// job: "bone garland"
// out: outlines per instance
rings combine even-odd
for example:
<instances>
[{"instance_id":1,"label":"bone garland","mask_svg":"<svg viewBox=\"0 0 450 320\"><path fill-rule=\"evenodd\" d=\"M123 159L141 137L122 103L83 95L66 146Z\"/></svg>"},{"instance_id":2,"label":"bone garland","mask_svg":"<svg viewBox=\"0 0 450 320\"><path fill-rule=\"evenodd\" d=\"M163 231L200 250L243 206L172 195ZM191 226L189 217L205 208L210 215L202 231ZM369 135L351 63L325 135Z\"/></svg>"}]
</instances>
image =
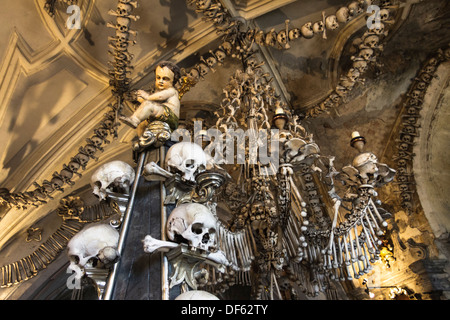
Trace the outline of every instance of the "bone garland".
<instances>
[{"instance_id":1,"label":"bone garland","mask_svg":"<svg viewBox=\"0 0 450 320\"><path fill-rule=\"evenodd\" d=\"M401 203L404 209L410 212L414 209L415 203L415 183L412 168L413 159L415 155L413 152L414 140L418 135L420 124L420 111L422 108L423 99L436 70L442 62L450 60L450 48L439 49L437 53L427 60L417 74L409 88L405 100L402 105L401 117L403 120L399 127L398 134L398 138L396 139L398 152L391 158L395 162L398 174L394 183L397 184L398 189L397 191L400 195Z\"/></svg>"},{"instance_id":2,"label":"bone garland","mask_svg":"<svg viewBox=\"0 0 450 320\"><path fill-rule=\"evenodd\" d=\"M205 75L210 71L215 72L214 66L219 65L223 65L224 61L227 56L231 54L232 50L232 46L230 42L226 41L215 50L210 50L208 54L200 57L200 62L198 63L188 71L187 73L185 69L181 69L182 74L178 83L178 87L179 97L180 101L184 94L185 94L201 80L204 80Z\"/></svg>"},{"instance_id":3,"label":"bone garland","mask_svg":"<svg viewBox=\"0 0 450 320\"><path fill-rule=\"evenodd\" d=\"M290 42L301 37L310 38L314 35L311 22L306 23L301 29L297 28L289 29L289 20L285 20L285 28L278 33L273 30L267 33L260 30L248 28L244 33L238 30L242 26L239 20L233 20L226 9L220 2L213 0L187 0L189 5L196 5L197 11L205 14L205 19L212 22L216 25L218 32L225 33L225 42L214 52L210 51L208 56L200 58L201 62L196 65L188 72L182 70L183 75L178 83L180 98L201 80L210 71L215 71L213 66L217 63L221 64L226 55L243 60L247 59L252 53L252 46L254 42L263 46L272 46L281 49L290 49ZM353 8L351 12L347 7L343 7L337 11L335 15L323 16L322 19L323 30L328 29L333 30L339 27L339 22L344 23L349 21L357 15L362 13L364 8L371 3L367 0L361 0L348 5ZM306 28L310 28L312 36L303 32Z\"/></svg>"},{"instance_id":4,"label":"bone garland","mask_svg":"<svg viewBox=\"0 0 450 320\"><path fill-rule=\"evenodd\" d=\"M273 29L266 33L259 29L252 29L248 28L243 32L239 31L243 24L236 18L232 18L228 11L219 1L213 0L188 0L188 5L195 5L197 12L203 13L205 20L213 22L216 25L218 32L225 33L228 38L233 39L233 44L238 45L234 41L241 42L237 39L243 38L250 43L256 42L260 46L270 46L279 49L290 49L290 42L299 38L311 39L316 34L322 33L323 38L326 39L326 30L335 30L342 24L346 23L364 12L371 2L367 0L361 0L352 2L347 7L343 7L337 10L336 13L328 16L323 12L321 20L316 22L307 22L300 28L289 28L289 20L285 20L285 28L277 32Z\"/></svg>"},{"instance_id":5,"label":"bone garland","mask_svg":"<svg viewBox=\"0 0 450 320\"><path fill-rule=\"evenodd\" d=\"M115 24L108 23L107 26L116 30L115 36L107 38L109 39L109 47L113 50L107 52L114 57L114 61L110 63L111 67L109 71L110 78L110 84L113 88L113 95L122 96L129 90L130 79L128 77L131 68L130 63L134 56L128 52L129 46L137 43L133 40L130 40L130 35L136 36L137 32L130 29L131 20L135 21L139 19L140 16L132 15L133 10L138 7L137 1L123 0L119 0L116 10L110 10L108 14L117 17Z\"/></svg>"},{"instance_id":6,"label":"bone garland","mask_svg":"<svg viewBox=\"0 0 450 320\"><path fill-rule=\"evenodd\" d=\"M9 287L30 279L38 274L38 272L45 268L56 259L59 254L65 249L70 239L81 230L85 223L97 222L105 219L117 213L115 206L111 203L109 204L103 203L88 207L82 207L83 204L72 197L61 200L61 205L57 210L57 214L61 216L63 221L60 227L43 243L31 254L13 263L0 267L0 284L1 288Z\"/></svg>"},{"instance_id":7,"label":"bone garland","mask_svg":"<svg viewBox=\"0 0 450 320\"><path fill-rule=\"evenodd\" d=\"M313 36L312 22L306 23L301 30L297 28L289 29L289 20L285 20L285 29L277 33L274 29L267 33L256 29L248 29L244 32L239 32L240 21L231 19L226 9L218 1L188 0L188 5L197 5L197 12L201 12L205 15L205 19L216 24L218 31L226 34L225 41L215 52L210 51L208 57L200 57L201 62L195 66L187 73L183 70L184 74L179 81L179 88L180 99L192 87L210 71L215 71L213 66L217 63L221 64L226 55L243 60L247 59L251 54L252 46L254 42L263 46L271 46L283 49L290 49L289 43L303 35L306 39ZM352 15L349 14L349 10L346 6L338 10L335 15L331 15L326 17L323 15L321 23L324 26L321 31L325 37L325 29L333 30L339 27L338 21L345 24L358 14L361 14L366 5L370 5L369 1L362 1L352 3ZM312 36L310 37L303 32L309 26ZM355 10L358 6L361 10ZM347 18L343 18L346 13Z\"/></svg>"},{"instance_id":8,"label":"bone garland","mask_svg":"<svg viewBox=\"0 0 450 320\"><path fill-rule=\"evenodd\" d=\"M58 230L52 235L31 254L13 263L1 267L0 278L1 276L0 284L2 289L22 282L32 278L37 275L39 271L46 268L63 250L67 244L70 236L74 235L82 228L82 224L73 220L69 220L64 222Z\"/></svg>"},{"instance_id":9,"label":"bone garland","mask_svg":"<svg viewBox=\"0 0 450 320\"><path fill-rule=\"evenodd\" d=\"M334 91L319 103L308 110L305 116L307 118L314 118L325 112L328 113L330 109L338 107L345 99L358 81L364 83L364 79L360 78L367 69L368 69L369 65L375 63L378 55L382 52L383 48L382 40L386 39L386 37L389 31L388 26L393 24L395 21L389 19L397 7L389 6L383 9L383 15L378 29L375 27L366 31L361 38L356 39L353 43L357 50L359 50L357 54L351 57L352 61L352 66L345 74L341 76L339 82ZM344 19L345 16L337 15L338 19ZM340 11L341 15L346 11Z\"/></svg>"},{"instance_id":10,"label":"bone garland","mask_svg":"<svg viewBox=\"0 0 450 320\"><path fill-rule=\"evenodd\" d=\"M240 23L240 21L232 19L228 11L219 1L215 0L187 0L188 5L196 7L196 12L204 14L204 20L214 23L218 31L224 32L237 27Z\"/></svg>"},{"instance_id":11,"label":"bone garland","mask_svg":"<svg viewBox=\"0 0 450 320\"><path fill-rule=\"evenodd\" d=\"M79 148L78 153L72 157L69 163L63 165L63 169L59 172L55 172L50 180L44 180L41 185L34 181L35 190L21 193L11 193L8 189L0 188L0 204L6 204L9 208L14 207L17 209L25 210L30 206L37 207L46 203L48 199L53 199L52 194L57 191L63 192L65 183L72 187L75 183L72 179L76 176L81 177L80 171L85 170L88 163L92 158L98 160L96 154L103 151L102 145L110 143L106 138L111 134L115 139L117 136L117 128L120 124L115 122L115 116L117 108L117 104L108 106L112 109L105 113L103 119L94 130L94 134L87 140L87 144Z\"/></svg>"}]
</instances>

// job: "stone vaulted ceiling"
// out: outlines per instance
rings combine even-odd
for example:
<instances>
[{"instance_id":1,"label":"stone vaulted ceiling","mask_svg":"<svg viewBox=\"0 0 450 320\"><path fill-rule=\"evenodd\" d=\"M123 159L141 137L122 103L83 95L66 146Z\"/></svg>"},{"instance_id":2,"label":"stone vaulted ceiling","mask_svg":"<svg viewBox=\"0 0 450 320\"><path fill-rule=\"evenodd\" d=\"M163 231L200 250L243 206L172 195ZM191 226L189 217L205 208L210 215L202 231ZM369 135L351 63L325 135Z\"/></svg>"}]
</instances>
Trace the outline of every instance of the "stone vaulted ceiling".
<instances>
[{"instance_id":1,"label":"stone vaulted ceiling","mask_svg":"<svg viewBox=\"0 0 450 320\"><path fill-rule=\"evenodd\" d=\"M13 192L23 192L33 189L33 183L47 180L76 154L108 110L108 104L114 102L109 81L108 38L114 34L107 24L115 20L107 11L117 8L117 0L78 0L81 11L81 29L67 30L67 3L57 1L55 16L51 17L44 8L45 0L4 1L0 16L0 149L0 187ZM362 78L339 105L307 119L305 125L314 136L323 153L335 155L337 168L349 163L353 156L348 144L351 132L357 130L366 137L370 149L381 158L390 151L388 143L395 144L394 129L401 111L400 104L417 72L428 56L449 43L450 4L444 0L407 0L391 2L397 7L382 49ZM339 85L340 77L350 69L353 56L357 54L358 39L365 32L367 15L363 15L311 39L301 37L289 42L289 49L260 45L259 59L264 62L279 96L300 116L310 115ZM131 87L135 89L148 88L152 82L155 65L162 60L172 60L187 71L200 61L201 56L217 49L223 40L213 24L185 0L141 0L134 13L141 18L131 25L138 33L130 50L134 57L132 61ZM288 19L288 29L299 28L308 22L321 21L323 12L327 17L352 2L340 0L223 0L222 4L240 21L266 32L284 30ZM75 186L67 186L44 206L21 209L2 207L0 225L0 249L4 248L59 205L59 200L74 190L89 184L90 175L101 163L113 159L131 160L130 141L134 134L130 128L123 125L118 128L118 137L106 145L96 161L90 161L81 178L74 177ZM228 57L222 66L218 65L183 97L181 119L186 120L212 113L220 103L223 90L229 78L241 65L239 60ZM447 92L439 105L448 105L448 87L442 83L441 92ZM445 167L448 162L433 159L429 165ZM438 158L440 147L430 146L430 152ZM444 133L436 143L449 145ZM449 114L438 123L449 134L445 122ZM21 256L19 252L7 259L13 261ZM436 177L440 184L446 182Z\"/></svg>"}]
</instances>

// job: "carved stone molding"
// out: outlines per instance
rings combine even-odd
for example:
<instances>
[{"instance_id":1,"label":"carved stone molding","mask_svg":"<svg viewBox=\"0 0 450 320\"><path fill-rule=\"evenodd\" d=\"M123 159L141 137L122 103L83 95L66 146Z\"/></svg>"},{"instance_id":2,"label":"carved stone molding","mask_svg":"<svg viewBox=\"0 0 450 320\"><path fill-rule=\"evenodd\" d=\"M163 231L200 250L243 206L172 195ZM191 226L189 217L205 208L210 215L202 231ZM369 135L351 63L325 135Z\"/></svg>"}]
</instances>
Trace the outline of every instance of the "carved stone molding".
<instances>
[{"instance_id":1,"label":"carved stone molding","mask_svg":"<svg viewBox=\"0 0 450 320\"><path fill-rule=\"evenodd\" d=\"M421 126L419 130L419 134L415 140L416 144L413 149L415 156L412 164L418 197L425 214L437 238L444 238L448 237L450 225L450 218L448 214L448 210L450 203L447 196L450 189L448 169L449 164L448 137L449 133L448 124L450 120L450 89L449 85L450 77L450 61L440 65L437 69L435 75L428 88L423 100L423 108L420 113L421 117Z\"/></svg>"}]
</instances>

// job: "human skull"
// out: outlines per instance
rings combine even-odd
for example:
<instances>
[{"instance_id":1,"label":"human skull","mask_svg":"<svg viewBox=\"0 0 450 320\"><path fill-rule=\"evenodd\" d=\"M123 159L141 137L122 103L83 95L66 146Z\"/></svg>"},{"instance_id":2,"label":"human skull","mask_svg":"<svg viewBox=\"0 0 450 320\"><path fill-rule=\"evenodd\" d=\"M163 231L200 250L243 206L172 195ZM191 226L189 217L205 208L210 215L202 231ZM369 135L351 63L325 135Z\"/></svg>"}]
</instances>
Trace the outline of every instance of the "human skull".
<instances>
[{"instance_id":1,"label":"human skull","mask_svg":"<svg viewBox=\"0 0 450 320\"><path fill-rule=\"evenodd\" d=\"M356 58L358 59L355 59L352 65L354 69L355 68L356 69L361 73L367 70L368 67L367 62L367 61L361 58Z\"/></svg>"},{"instance_id":2,"label":"human skull","mask_svg":"<svg viewBox=\"0 0 450 320\"><path fill-rule=\"evenodd\" d=\"M129 18L125 17L117 17L117 27L119 31L124 32L128 32L131 21Z\"/></svg>"},{"instance_id":3,"label":"human skull","mask_svg":"<svg viewBox=\"0 0 450 320\"><path fill-rule=\"evenodd\" d=\"M271 46L275 45L276 41L276 37L277 35L275 29L271 29L270 32L267 33L265 39L265 44L269 46Z\"/></svg>"},{"instance_id":4,"label":"human skull","mask_svg":"<svg viewBox=\"0 0 450 320\"><path fill-rule=\"evenodd\" d=\"M289 30L289 40L293 40L299 38L301 36L300 29L296 28Z\"/></svg>"},{"instance_id":5,"label":"human skull","mask_svg":"<svg viewBox=\"0 0 450 320\"><path fill-rule=\"evenodd\" d=\"M401 193L401 196L404 201L410 201L412 197L411 196L410 194L405 192L406 193Z\"/></svg>"},{"instance_id":6,"label":"human skull","mask_svg":"<svg viewBox=\"0 0 450 320\"><path fill-rule=\"evenodd\" d=\"M199 10L206 10L210 7L211 3L211 0L197 0L196 3L197 7L198 5Z\"/></svg>"},{"instance_id":7,"label":"human skull","mask_svg":"<svg viewBox=\"0 0 450 320\"><path fill-rule=\"evenodd\" d=\"M213 56L209 56L206 60L206 62L208 66L208 67L212 68L217 62L217 59Z\"/></svg>"},{"instance_id":8,"label":"human skull","mask_svg":"<svg viewBox=\"0 0 450 320\"><path fill-rule=\"evenodd\" d=\"M209 67L205 64L203 63L199 63L198 65L198 69L200 73L200 77L204 77L208 72L209 71Z\"/></svg>"},{"instance_id":9,"label":"human skull","mask_svg":"<svg viewBox=\"0 0 450 320\"><path fill-rule=\"evenodd\" d=\"M88 226L75 235L68 243L68 255L70 263L69 269L76 272L76 279L80 279L84 274L84 268L87 266L94 266L100 262L104 265L108 266L116 261L119 256L117 249L119 237L119 232L108 224L97 224Z\"/></svg>"},{"instance_id":10,"label":"human skull","mask_svg":"<svg viewBox=\"0 0 450 320\"><path fill-rule=\"evenodd\" d=\"M359 56L365 60L370 60L373 54L373 50L370 48L365 48L367 49L362 49L359 54Z\"/></svg>"},{"instance_id":11,"label":"human skull","mask_svg":"<svg viewBox=\"0 0 450 320\"><path fill-rule=\"evenodd\" d=\"M385 28L383 23L381 22L377 23L374 23L372 26L372 28L369 28L370 32L380 35L383 35L385 32Z\"/></svg>"},{"instance_id":12,"label":"human skull","mask_svg":"<svg viewBox=\"0 0 450 320\"><path fill-rule=\"evenodd\" d=\"M436 67L432 65L429 65L425 67L425 72L431 74L435 72L436 68Z\"/></svg>"},{"instance_id":13,"label":"human skull","mask_svg":"<svg viewBox=\"0 0 450 320\"><path fill-rule=\"evenodd\" d=\"M367 183L373 180L378 176L377 158L374 154L369 152L365 152L360 154L353 159L352 166L358 170L363 183Z\"/></svg>"},{"instance_id":14,"label":"human skull","mask_svg":"<svg viewBox=\"0 0 450 320\"><path fill-rule=\"evenodd\" d=\"M116 32L116 40L121 43L127 42L129 38L129 33L127 32L122 32L118 30Z\"/></svg>"},{"instance_id":15,"label":"human skull","mask_svg":"<svg viewBox=\"0 0 450 320\"><path fill-rule=\"evenodd\" d=\"M364 39L364 45L373 49L374 48L378 47L379 43L380 40L378 35L370 35Z\"/></svg>"},{"instance_id":16,"label":"human skull","mask_svg":"<svg viewBox=\"0 0 450 320\"><path fill-rule=\"evenodd\" d=\"M312 23L310 22L306 22L301 28L301 32L302 36L308 39L313 37L314 36L314 32L312 27Z\"/></svg>"},{"instance_id":17,"label":"human skull","mask_svg":"<svg viewBox=\"0 0 450 320\"><path fill-rule=\"evenodd\" d=\"M265 40L265 36L264 31L260 30L261 31L256 32L254 38L255 42L259 45L265 45L264 38Z\"/></svg>"},{"instance_id":18,"label":"human skull","mask_svg":"<svg viewBox=\"0 0 450 320\"><path fill-rule=\"evenodd\" d=\"M422 94L422 91L418 90L413 90L411 93L411 98L416 99L420 99Z\"/></svg>"},{"instance_id":19,"label":"human skull","mask_svg":"<svg viewBox=\"0 0 450 320\"><path fill-rule=\"evenodd\" d=\"M350 15L354 17L362 13L363 11L360 5L356 0L348 5L349 13Z\"/></svg>"},{"instance_id":20,"label":"human skull","mask_svg":"<svg viewBox=\"0 0 450 320\"><path fill-rule=\"evenodd\" d=\"M135 173L133 168L128 164L122 161L117 160L105 164L98 168L91 177L91 185L93 189L93 193L98 196L100 201L105 199L107 191L124 193L128 193L130 185L134 182L135 177Z\"/></svg>"},{"instance_id":21,"label":"human skull","mask_svg":"<svg viewBox=\"0 0 450 320\"><path fill-rule=\"evenodd\" d=\"M429 83L430 82L432 78L431 75L425 72L424 72L420 75L420 79L426 83Z\"/></svg>"},{"instance_id":22,"label":"human skull","mask_svg":"<svg viewBox=\"0 0 450 320\"><path fill-rule=\"evenodd\" d=\"M313 24L313 32L316 33L320 33L324 31L324 23L322 21L318 21Z\"/></svg>"},{"instance_id":23,"label":"human skull","mask_svg":"<svg viewBox=\"0 0 450 320\"><path fill-rule=\"evenodd\" d=\"M336 15L337 21L341 23L345 23L349 21L351 17L350 17L349 13L349 9L347 7L343 7L338 10L337 9Z\"/></svg>"},{"instance_id":24,"label":"human skull","mask_svg":"<svg viewBox=\"0 0 450 320\"><path fill-rule=\"evenodd\" d=\"M53 188L57 190L63 190L62 187L64 185L64 181L60 177L56 176L54 176L50 181Z\"/></svg>"},{"instance_id":25,"label":"human skull","mask_svg":"<svg viewBox=\"0 0 450 320\"><path fill-rule=\"evenodd\" d=\"M407 107L407 112L409 115L413 115L417 113L419 111L414 107L409 107L408 109Z\"/></svg>"},{"instance_id":26,"label":"human skull","mask_svg":"<svg viewBox=\"0 0 450 320\"><path fill-rule=\"evenodd\" d=\"M419 99L413 98L411 96L411 98L407 100L407 105L412 106L416 106L420 105L420 103Z\"/></svg>"},{"instance_id":27,"label":"human skull","mask_svg":"<svg viewBox=\"0 0 450 320\"><path fill-rule=\"evenodd\" d=\"M79 163L72 159L68 164L69 169L73 172L76 173L77 173L81 166Z\"/></svg>"},{"instance_id":28,"label":"human skull","mask_svg":"<svg viewBox=\"0 0 450 320\"><path fill-rule=\"evenodd\" d=\"M223 63L225 58L226 58L226 53L223 51L219 49L214 52L214 53L219 63Z\"/></svg>"},{"instance_id":29,"label":"human skull","mask_svg":"<svg viewBox=\"0 0 450 320\"><path fill-rule=\"evenodd\" d=\"M229 55L233 51L233 47L231 43L227 41L226 41L222 43L220 47ZM262 32L264 33L263 30Z\"/></svg>"},{"instance_id":30,"label":"human skull","mask_svg":"<svg viewBox=\"0 0 450 320\"><path fill-rule=\"evenodd\" d=\"M192 247L198 248L203 250L212 251L216 249L216 239L217 219L206 206L198 203L184 203L174 209L169 216L166 227L166 230L169 240L180 243L187 243Z\"/></svg>"},{"instance_id":31,"label":"human skull","mask_svg":"<svg viewBox=\"0 0 450 320\"><path fill-rule=\"evenodd\" d=\"M439 63L438 59L433 57L434 58L431 58L428 62L429 65L432 66L437 66L438 62Z\"/></svg>"},{"instance_id":32,"label":"human skull","mask_svg":"<svg viewBox=\"0 0 450 320\"><path fill-rule=\"evenodd\" d=\"M286 31L282 30L277 35L277 41L282 47L286 47L287 49L288 38L288 34L287 36Z\"/></svg>"},{"instance_id":33,"label":"human skull","mask_svg":"<svg viewBox=\"0 0 450 320\"><path fill-rule=\"evenodd\" d=\"M206 291L198 290L191 290L186 292L185 292L176 297L175 300L219 300L219 298L212 294Z\"/></svg>"},{"instance_id":34,"label":"human skull","mask_svg":"<svg viewBox=\"0 0 450 320\"><path fill-rule=\"evenodd\" d=\"M420 90L424 90L426 87L426 83L422 81L421 81L417 83L415 87L416 89Z\"/></svg>"},{"instance_id":35,"label":"human skull","mask_svg":"<svg viewBox=\"0 0 450 320\"><path fill-rule=\"evenodd\" d=\"M189 75L194 81L198 81L200 77L200 75L197 69L195 67L193 68L189 71Z\"/></svg>"},{"instance_id":36,"label":"human skull","mask_svg":"<svg viewBox=\"0 0 450 320\"><path fill-rule=\"evenodd\" d=\"M127 42L120 42L118 41L115 45L114 49L115 48L118 51L126 51L129 45L129 43Z\"/></svg>"},{"instance_id":37,"label":"human skull","mask_svg":"<svg viewBox=\"0 0 450 320\"><path fill-rule=\"evenodd\" d=\"M350 81L354 82L358 79L360 75L360 71L356 68L351 68L347 73L347 78L351 80Z\"/></svg>"},{"instance_id":38,"label":"human skull","mask_svg":"<svg viewBox=\"0 0 450 320\"><path fill-rule=\"evenodd\" d=\"M381 9L379 13L380 19L383 21L387 20L389 17L390 13L388 9Z\"/></svg>"},{"instance_id":39,"label":"human skull","mask_svg":"<svg viewBox=\"0 0 450 320\"><path fill-rule=\"evenodd\" d=\"M86 155L80 152L81 153L76 154L74 158L80 165L83 169L85 168L90 159L89 156Z\"/></svg>"},{"instance_id":40,"label":"human skull","mask_svg":"<svg viewBox=\"0 0 450 320\"><path fill-rule=\"evenodd\" d=\"M120 16L125 16L129 15L132 11L133 10L133 6L129 4L121 3L119 3L117 7L117 14Z\"/></svg>"},{"instance_id":41,"label":"human skull","mask_svg":"<svg viewBox=\"0 0 450 320\"><path fill-rule=\"evenodd\" d=\"M179 173L185 180L195 182L195 175L205 170L207 165L207 157L204 151L198 144L190 142L180 142L172 146L168 151L166 155L166 167L169 172L174 173Z\"/></svg>"},{"instance_id":42,"label":"human skull","mask_svg":"<svg viewBox=\"0 0 450 320\"><path fill-rule=\"evenodd\" d=\"M325 22L327 29L334 30L338 28L339 26L339 25L337 21L337 17L334 15L329 15L325 20Z\"/></svg>"}]
</instances>

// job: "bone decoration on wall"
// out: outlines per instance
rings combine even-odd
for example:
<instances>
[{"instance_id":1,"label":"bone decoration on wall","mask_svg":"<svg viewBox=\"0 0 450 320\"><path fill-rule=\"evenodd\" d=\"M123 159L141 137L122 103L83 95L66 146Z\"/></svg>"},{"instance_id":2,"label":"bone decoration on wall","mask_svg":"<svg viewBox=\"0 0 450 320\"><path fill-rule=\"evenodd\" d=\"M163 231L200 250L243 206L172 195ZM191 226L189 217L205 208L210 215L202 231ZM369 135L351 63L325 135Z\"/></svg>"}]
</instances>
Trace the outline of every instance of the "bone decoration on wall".
<instances>
[{"instance_id":1,"label":"bone decoration on wall","mask_svg":"<svg viewBox=\"0 0 450 320\"><path fill-rule=\"evenodd\" d=\"M3 289L10 286L17 285L38 275L38 273L49 266L66 248L71 239L86 225L93 222L99 222L119 213L119 209L116 203L112 202L103 202L87 207L79 197L73 197L69 196L61 200L60 205L54 214L56 214L62 218L61 226L36 249L32 253L17 261L5 265L0 268L0 284ZM41 241L41 236L38 241Z\"/></svg>"}]
</instances>

